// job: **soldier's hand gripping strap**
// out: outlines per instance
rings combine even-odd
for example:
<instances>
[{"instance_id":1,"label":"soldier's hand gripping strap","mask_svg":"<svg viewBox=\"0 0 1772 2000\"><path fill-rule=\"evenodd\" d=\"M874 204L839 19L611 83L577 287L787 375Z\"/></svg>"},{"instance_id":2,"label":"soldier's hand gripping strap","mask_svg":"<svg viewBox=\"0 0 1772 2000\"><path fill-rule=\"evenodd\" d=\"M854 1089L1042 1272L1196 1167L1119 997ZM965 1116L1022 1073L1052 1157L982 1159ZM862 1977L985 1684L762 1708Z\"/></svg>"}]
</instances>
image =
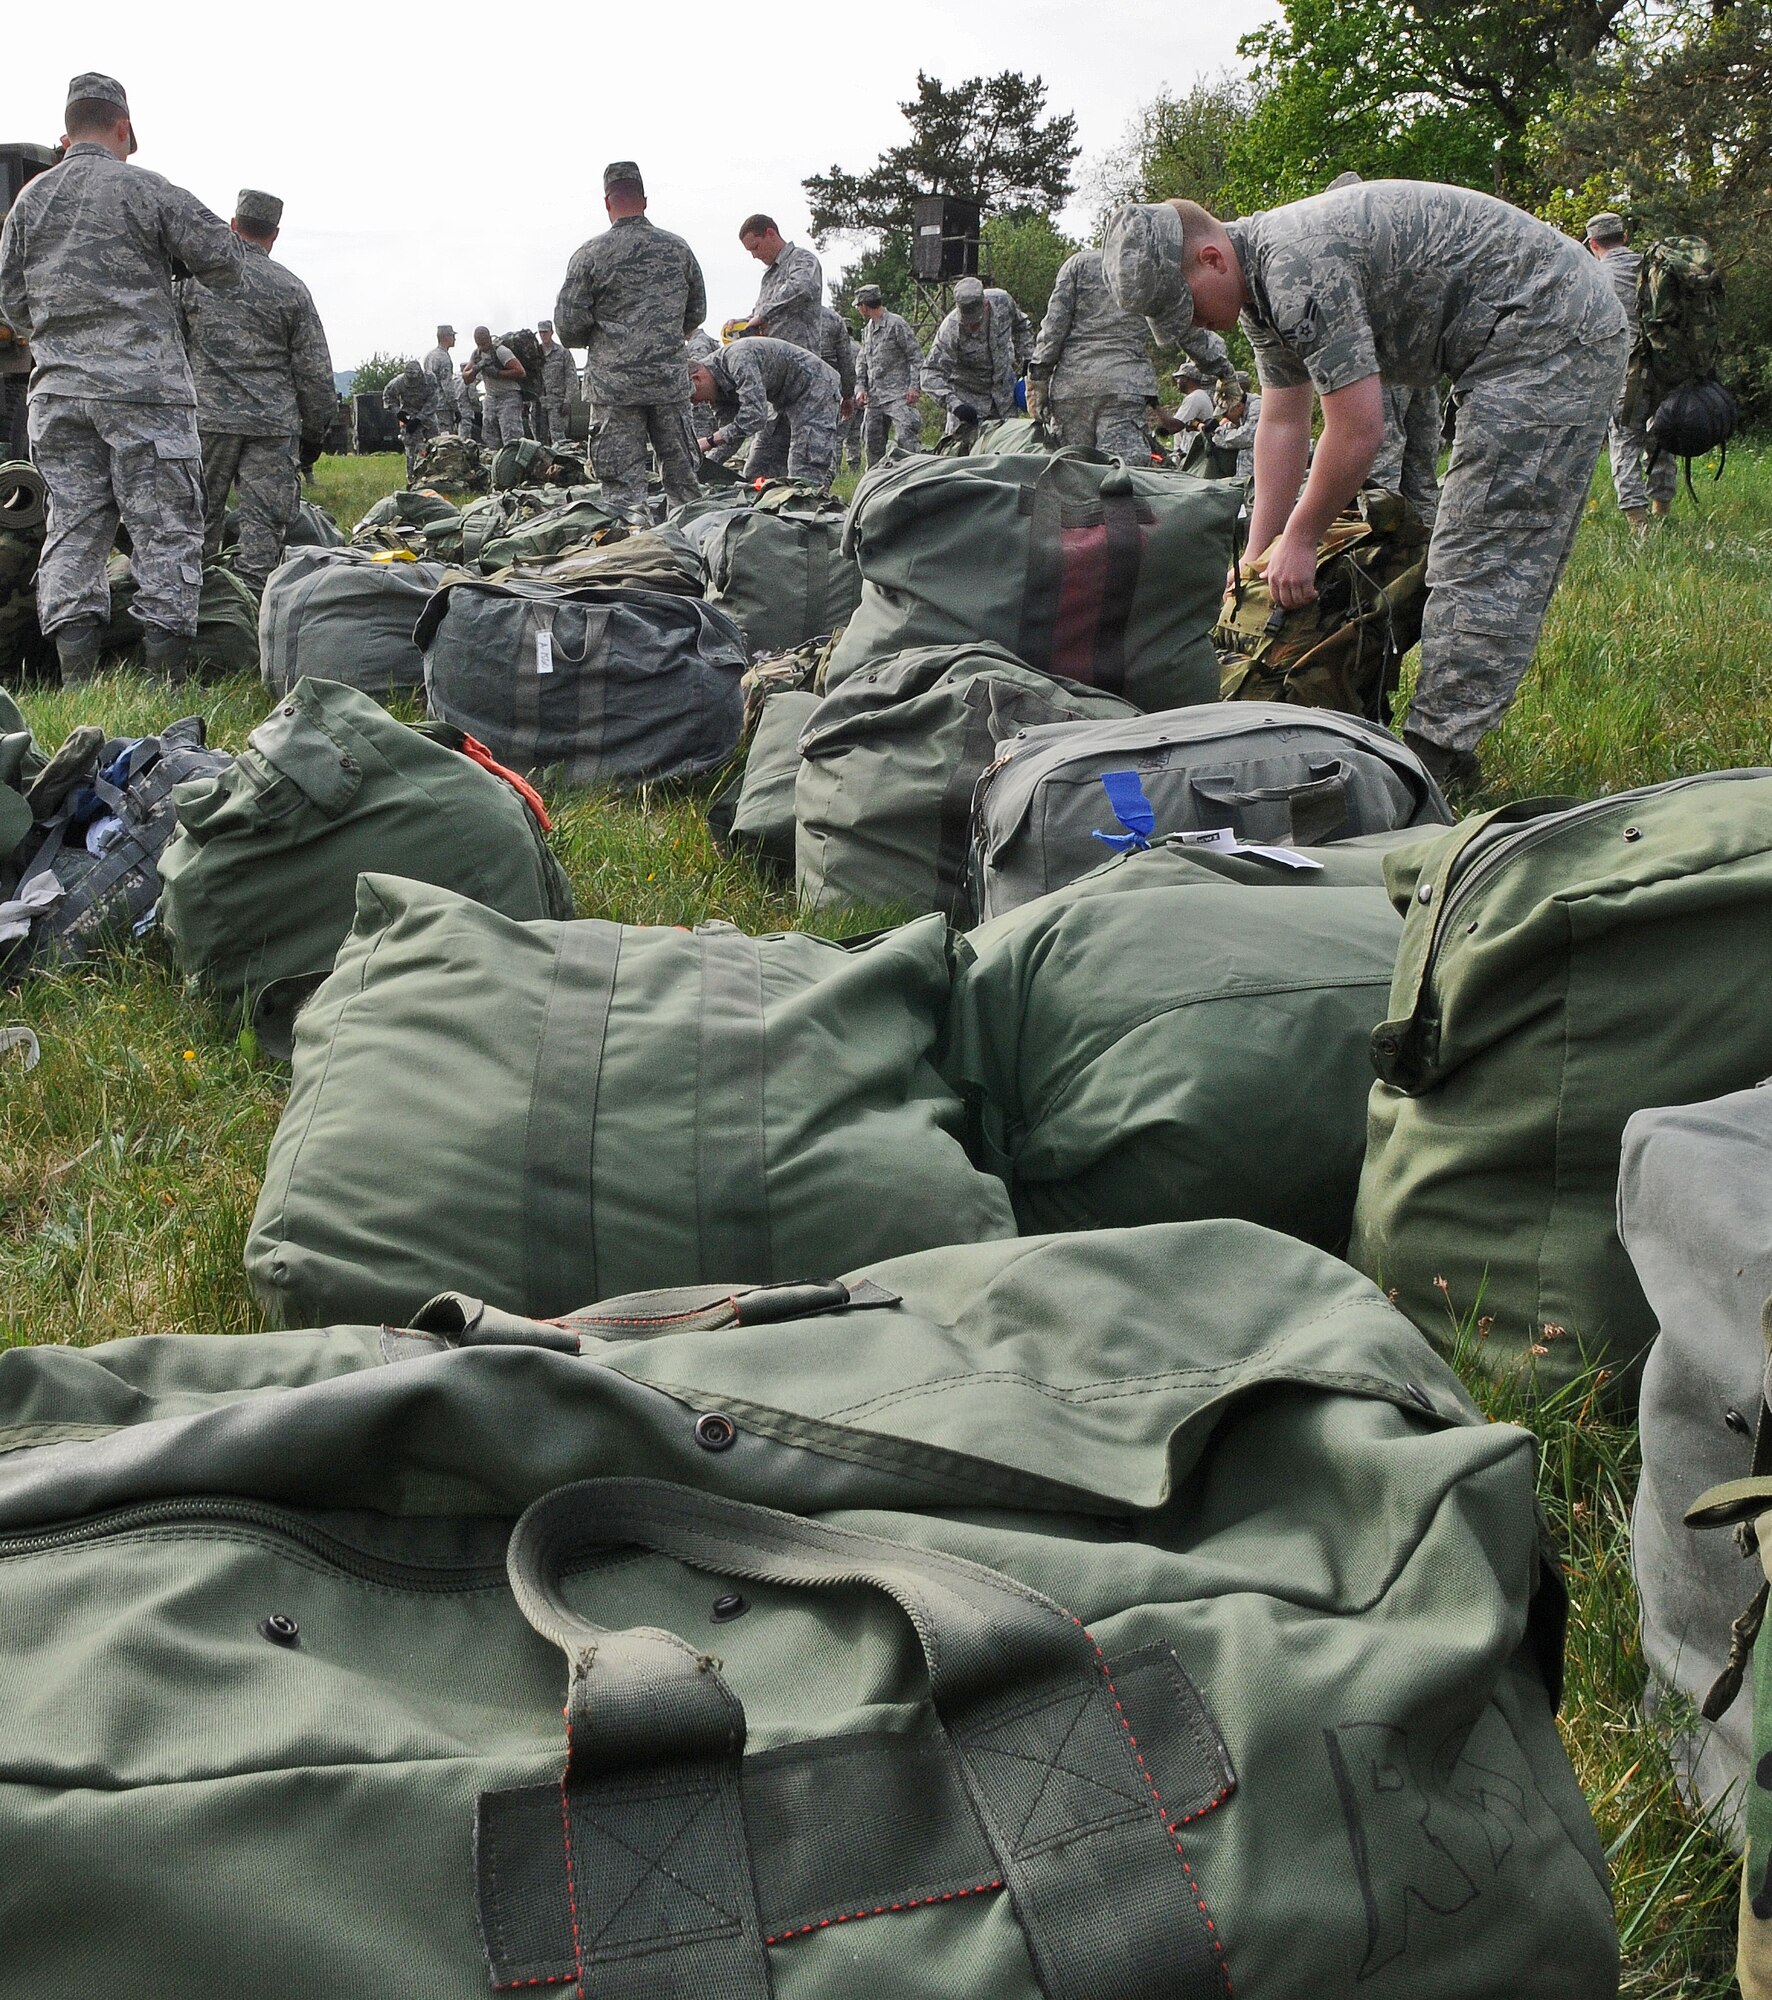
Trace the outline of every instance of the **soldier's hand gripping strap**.
<instances>
[{"instance_id":1,"label":"soldier's hand gripping strap","mask_svg":"<svg viewBox=\"0 0 1772 2000\"><path fill-rule=\"evenodd\" d=\"M568 1755L562 1786L483 1795L476 1844L481 1923L495 1986L573 1981L598 2000L763 2000L772 1990L768 1948L839 1922L967 1895L1008 1892L1041 1988L1053 2000L1208 2000L1229 1990L1222 1947L1182 1848L1180 1824L1223 1803L1235 1786L1226 1753L1202 1701L1165 1647L1110 1665L1071 1614L1004 1576L960 1559L655 1481L611 1479L566 1486L531 1506L513 1532L506 1566L523 1615L568 1656ZM723 1577L812 1589L864 1585L887 1593L911 1620L925 1658L940 1736L839 1737L745 1758L745 1712L711 1657L668 1631L601 1629L564 1601L561 1579L602 1550L638 1545ZM921 1897L880 1870L923 1870Z\"/></svg>"}]
</instances>

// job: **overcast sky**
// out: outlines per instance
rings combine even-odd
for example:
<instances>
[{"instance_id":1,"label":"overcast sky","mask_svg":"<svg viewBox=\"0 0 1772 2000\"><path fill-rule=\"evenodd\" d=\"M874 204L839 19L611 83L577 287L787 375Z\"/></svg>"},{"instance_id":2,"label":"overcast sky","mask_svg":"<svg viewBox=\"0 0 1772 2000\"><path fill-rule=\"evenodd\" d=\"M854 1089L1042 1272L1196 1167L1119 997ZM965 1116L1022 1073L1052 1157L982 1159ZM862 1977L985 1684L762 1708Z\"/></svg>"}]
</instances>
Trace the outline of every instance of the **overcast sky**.
<instances>
[{"instance_id":1,"label":"overcast sky","mask_svg":"<svg viewBox=\"0 0 1772 2000\"><path fill-rule=\"evenodd\" d=\"M889 5L740 0L725 6L419 4L393 7L249 8L203 0L167 8L89 0L67 10L35 0L0 69L0 140L57 140L68 77L91 68L117 75L129 90L144 165L191 189L225 217L240 186L264 187L287 203L279 254L313 289L339 369L380 348L424 352L440 319L457 325L465 348L477 321L501 330L549 316L570 251L604 226L600 174L605 161L632 156L644 169L653 219L689 239L707 274L711 325L750 308L759 270L736 241L736 224L753 209L772 212L790 237L805 239L804 176L835 164L857 171L906 135L896 104L912 95L918 66L948 82L1013 67L1046 78L1051 109L1076 113L1085 161L1118 143L1138 103L1234 63L1238 36L1278 11L1264 0L991 0L954 6L895 0Z\"/></svg>"}]
</instances>

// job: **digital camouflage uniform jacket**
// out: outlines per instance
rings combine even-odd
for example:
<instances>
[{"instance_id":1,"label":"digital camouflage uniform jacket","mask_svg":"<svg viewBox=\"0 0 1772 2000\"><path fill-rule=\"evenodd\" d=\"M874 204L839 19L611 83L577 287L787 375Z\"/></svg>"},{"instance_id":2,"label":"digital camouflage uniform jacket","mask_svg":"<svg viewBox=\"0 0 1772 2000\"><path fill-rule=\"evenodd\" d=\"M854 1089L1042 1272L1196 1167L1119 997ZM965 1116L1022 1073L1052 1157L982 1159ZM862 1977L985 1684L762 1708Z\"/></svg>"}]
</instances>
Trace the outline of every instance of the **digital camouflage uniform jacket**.
<instances>
[{"instance_id":1,"label":"digital camouflage uniform jacket","mask_svg":"<svg viewBox=\"0 0 1772 2000\"><path fill-rule=\"evenodd\" d=\"M193 196L151 172L116 159L96 143L72 144L61 164L33 178L14 203L0 235L0 313L33 347L32 394L78 399L193 407L196 399L175 303L175 279L192 276L220 291L241 281L245 246L226 224Z\"/></svg>"},{"instance_id":2,"label":"digital camouflage uniform jacket","mask_svg":"<svg viewBox=\"0 0 1772 2000\"><path fill-rule=\"evenodd\" d=\"M834 415L841 388L835 371L817 355L772 337L746 337L698 360L713 376L720 391L715 406L721 420L717 437L722 441L758 435L768 422L770 410L792 413L804 400L828 398Z\"/></svg>"},{"instance_id":3,"label":"digital camouflage uniform jacket","mask_svg":"<svg viewBox=\"0 0 1772 2000\"><path fill-rule=\"evenodd\" d=\"M857 386L867 392L871 401L892 401L902 398L907 391L918 387L924 354L913 330L903 317L887 309L877 318L865 322L856 377Z\"/></svg>"},{"instance_id":4,"label":"digital camouflage uniform jacket","mask_svg":"<svg viewBox=\"0 0 1772 2000\"><path fill-rule=\"evenodd\" d=\"M329 344L306 284L264 251L249 242L239 285L221 292L193 278L178 286L178 307L195 386L200 430L250 437L299 436L310 447L322 441L337 411Z\"/></svg>"},{"instance_id":5,"label":"digital camouflage uniform jacket","mask_svg":"<svg viewBox=\"0 0 1772 2000\"><path fill-rule=\"evenodd\" d=\"M853 397L856 385L856 344L842 315L829 305L821 308L820 329L820 357L838 374L841 398L846 402Z\"/></svg>"},{"instance_id":6,"label":"digital camouflage uniform jacket","mask_svg":"<svg viewBox=\"0 0 1772 2000\"><path fill-rule=\"evenodd\" d=\"M1005 417L1015 414L1014 388L1023 363L1032 346L1031 326L1010 294L997 288L985 288L986 313L975 328L967 328L957 308L948 313L937 332L922 373L921 387L951 410L957 404L970 404L984 417Z\"/></svg>"},{"instance_id":7,"label":"digital camouflage uniform jacket","mask_svg":"<svg viewBox=\"0 0 1772 2000\"><path fill-rule=\"evenodd\" d=\"M1100 250L1086 250L1068 259L1059 271L1027 370L1030 380L1045 384L1054 395L1119 395L1142 399L1154 395L1156 384L1148 349L1148 332L1145 320L1118 307L1107 289Z\"/></svg>"},{"instance_id":8,"label":"digital camouflage uniform jacket","mask_svg":"<svg viewBox=\"0 0 1772 2000\"><path fill-rule=\"evenodd\" d=\"M559 342L587 350L584 377L586 399L599 411L611 405L684 404L690 397L682 344L689 333L699 328L708 308L701 266L686 242L640 215L621 219L574 252L553 313Z\"/></svg>"},{"instance_id":9,"label":"digital camouflage uniform jacket","mask_svg":"<svg viewBox=\"0 0 1772 2000\"><path fill-rule=\"evenodd\" d=\"M811 352L821 352L821 318L824 302L824 286L821 260L809 249L789 243L764 273L751 317L753 322L760 318L766 321L766 337L781 340Z\"/></svg>"}]
</instances>

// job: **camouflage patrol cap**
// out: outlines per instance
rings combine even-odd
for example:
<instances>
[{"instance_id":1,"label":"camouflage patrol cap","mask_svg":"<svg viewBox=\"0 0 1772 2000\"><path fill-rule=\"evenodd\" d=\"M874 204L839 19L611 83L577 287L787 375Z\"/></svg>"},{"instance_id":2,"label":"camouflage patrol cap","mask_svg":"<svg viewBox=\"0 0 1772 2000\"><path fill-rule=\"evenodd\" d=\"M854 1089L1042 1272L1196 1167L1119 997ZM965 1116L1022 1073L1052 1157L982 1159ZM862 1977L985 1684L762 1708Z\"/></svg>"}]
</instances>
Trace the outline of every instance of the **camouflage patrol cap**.
<instances>
[{"instance_id":1,"label":"camouflage patrol cap","mask_svg":"<svg viewBox=\"0 0 1772 2000\"><path fill-rule=\"evenodd\" d=\"M283 203L281 199L259 190L241 189L235 205L235 219L255 229L274 230L279 227L283 211Z\"/></svg>"},{"instance_id":2,"label":"camouflage patrol cap","mask_svg":"<svg viewBox=\"0 0 1772 2000\"><path fill-rule=\"evenodd\" d=\"M554 322L548 318L542 318L537 321L537 332L546 331L555 332Z\"/></svg>"},{"instance_id":3,"label":"camouflage patrol cap","mask_svg":"<svg viewBox=\"0 0 1772 2000\"><path fill-rule=\"evenodd\" d=\"M1104 231L1102 254L1104 280L1112 298L1123 311L1164 321L1164 336L1174 342L1193 325L1192 294L1182 275L1183 232L1180 214L1168 203L1128 204L1113 212Z\"/></svg>"},{"instance_id":4,"label":"camouflage patrol cap","mask_svg":"<svg viewBox=\"0 0 1772 2000\"><path fill-rule=\"evenodd\" d=\"M1328 183L1325 192L1336 191L1352 186L1362 184L1362 177L1357 171L1345 170Z\"/></svg>"},{"instance_id":5,"label":"camouflage patrol cap","mask_svg":"<svg viewBox=\"0 0 1772 2000\"><path fill-rule=\"evenodd\" d=\"M969 276L960 278L955 284L953 295L956 309L964 316L971 317L982 311L985 303L983 283L976 277Z\"/></svg>"},{"instance_id":6,"label":"camouflage patrol cap","mask_svg":"<svg viewBox=\"0 0 1772 2000\"><path fill-rule=\"evenodd\" d=\"M86 72L74 76L69 82L65 110L80 102L102 101L114 104L130 122L130 153L138 150L133 121L124 87L118 80L102 73Z\"/></svg>"},{"instance_id":7,"label":"camouflage patrol cap","mask_svg":"<svg viewBox=\"0 0 1772 2000\"><path fill-rule=\"evenodd\" d=\"M1590 217L1587 222L1585 232L1588 239L1603 242L1622 240L1626 232L1626 225L1621 214L1611 211L1602 211Z\"/></svg>"},{"instance_id":8,"label":"camouflage patrol cap","mask_svg":"<svg viewBox=\"0 0 1772 2000\"><path fill-rule=\"evenodd\" d=\"M603 169L603 185L606 194L618 185L631 184L644 192L643 176L636 162L629 160L611 162Z\"/></svg>"},{"instance_id":9,"label":"camouflage patrol cap","mask_svg":"<svg viewBox=\"0 0 1772 2000\"><path fill-rule=\"evenodd\" d=\"M880 286L871 283L860 286L854 295L854 303L859 306L866 305L879 305L883 303L883 296Z\"/></svg>"},{"instance_id":10,"label":"camouflage patrol cap","mask_svg":"<svg viewBox=\"0 0 1772 2000\"><path fill-rule=\"evenodd\" d=\"M439 324L436 329L436 337L440 340L445 337L452 338L456 336L456 330L452 325L444 324Z\"/></svg>"}]
</instances>

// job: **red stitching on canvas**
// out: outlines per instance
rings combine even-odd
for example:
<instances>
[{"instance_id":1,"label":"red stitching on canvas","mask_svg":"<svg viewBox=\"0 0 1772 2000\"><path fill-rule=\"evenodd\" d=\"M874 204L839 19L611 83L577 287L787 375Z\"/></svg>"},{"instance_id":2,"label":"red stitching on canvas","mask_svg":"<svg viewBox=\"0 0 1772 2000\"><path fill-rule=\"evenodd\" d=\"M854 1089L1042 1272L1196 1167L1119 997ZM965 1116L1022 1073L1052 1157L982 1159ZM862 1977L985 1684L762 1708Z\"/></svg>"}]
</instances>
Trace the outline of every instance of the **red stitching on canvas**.
<instances>
[{"instance_id":1,"label":"red stitching on canvas","mask_svg":"<svg viewBox=\"0 0 1772 2000\"><path fill-rule=\"evenodd\" d=\"M573 1942L577 2000L584 2000L584 1965L576 1900L570 1810L569 1780L572 1760L573 1738L569 1693L568 1703L563 1712L566 1725L567 1747L567 1761L561 1782L561 1802L566 1880Z\"/></svg>"},{"instance_id":2,"label":"red stitching on canvas","mask_svg":"<svg viewBox=\"0 0 1772 2000\"><path fill-rule=\"evenodd\" d=\"M492 1982L495 1991L504 1991L565 1984L576 1979L576 1973L562 1973L517 1980L496 1980Z\"/></svg>"},{"instance_id":3,"label":"red stitching on canvas","mask_svg":"<svg viewBox=\"0 0 1772 2000\"><path fill-rule=\"evenodd\" d=\"M944 1903L1001 1890L1004 1886L1000 1878L967 1888L921 1898L876 1906L821 1919L777 1935L765 1936L765 1945L778 1945L827 1928L890 1913L905 1911L940 1903Z\"/></svg>"},{"instance_id":4,"label":"red stitching on canvas","mask_svg":"<svg viewBox=\"0 0 1772 2000\"><path fill-rule=\"evenodd\" d=\"M1110 1692L1119 1721L1175 1851L1210 1938L1226 1995L1234 1991L1222 1942L1178 1836L1178 1828L1219 1807L1230 1794L1223 1785L1212 1799L1191 1813L1172 1820L1162 1803L1160 1793L1141 1753L1104 1654L1093 1634L1072 1614L1067 1614L1090 1641Z\"/></svg>"}]
</instances>

